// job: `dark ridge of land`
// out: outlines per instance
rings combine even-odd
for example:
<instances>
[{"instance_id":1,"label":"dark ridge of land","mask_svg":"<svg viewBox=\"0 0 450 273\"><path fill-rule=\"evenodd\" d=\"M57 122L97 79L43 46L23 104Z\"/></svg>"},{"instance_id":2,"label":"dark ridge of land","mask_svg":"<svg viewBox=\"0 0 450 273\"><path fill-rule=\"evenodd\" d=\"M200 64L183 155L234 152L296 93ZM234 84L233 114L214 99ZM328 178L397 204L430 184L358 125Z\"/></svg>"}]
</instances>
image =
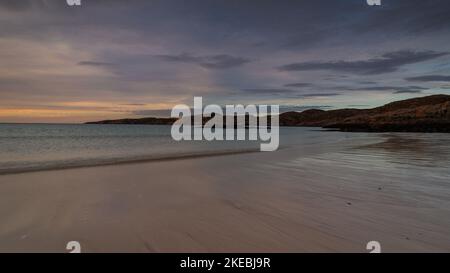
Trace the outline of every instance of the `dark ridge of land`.
<instances>
[{"instance_id":1,"label":"dark ridge of land","mask_svg":"<svg viewBox=\"0 0 450 273\"><path fill-rule=\"evenodd\" d=\"M450 95L434 95L424 97L416 98L393 102L380 107L369 109L347 109L329 110L329 111L313 109L300 112L288 112L280 114L280 126L292 126L319 127L352 132L441 132L450 133ZM90 122L87 124L148 124L159 125L163 124L170 125L178 119L174 118L143 118L139 119L108 120L96 122Z\"/></svg>"},{"instance_id":2,"label":"dark ridge of land","mask_svg":"<svg viewBox=\"0 0 450 273\"><path fill-rule=\"evenodd\" d=\"M177 119L178 118L165 118L147 117L149 118L129 119L108 120L99 121L91 122L84 123L87 124L135 124L140 125L138 124L145 125L170 125L174 123Z\"/></svg>"},{"instance_id":3,"label":"dark ridge of land","mask_svg":"<svg viewBox=\"0 0 450 273\"><path fill-rule=\"evenodd\" d=\"M425 97L416 98L393 102L380 107L369 109L344 109L324 111L322 110L307 110L303 112L288 112L280 115L280 126L309 126L336 129L343 131L382 132L450 132L450 95L434 95Z\"/></svg>"}]
</instances>

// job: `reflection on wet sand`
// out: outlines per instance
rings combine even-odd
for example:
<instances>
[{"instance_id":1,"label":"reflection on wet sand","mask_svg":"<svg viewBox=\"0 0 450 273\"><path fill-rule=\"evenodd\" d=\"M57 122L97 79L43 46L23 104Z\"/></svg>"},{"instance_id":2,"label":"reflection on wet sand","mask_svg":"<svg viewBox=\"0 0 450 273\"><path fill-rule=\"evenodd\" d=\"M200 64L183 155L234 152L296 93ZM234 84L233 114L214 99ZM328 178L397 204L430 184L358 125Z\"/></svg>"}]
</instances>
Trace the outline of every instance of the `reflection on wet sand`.
<instances>
[{"instance_id":1,"label":"reflection on wet sand","mask_svg":"<svg viewBox=\"0 0 450 273\"><path fill-rule=\"evenodd\" d=\"M450 162L450 151L448 148L449 135L445 134L399 134L385 134L381 135L381 141L377 143L355 147L356 150L371 152L373 156L383 156L386 161L393 163L419 165L437 166L446 165Z\"/></svg>"}]
</instances>

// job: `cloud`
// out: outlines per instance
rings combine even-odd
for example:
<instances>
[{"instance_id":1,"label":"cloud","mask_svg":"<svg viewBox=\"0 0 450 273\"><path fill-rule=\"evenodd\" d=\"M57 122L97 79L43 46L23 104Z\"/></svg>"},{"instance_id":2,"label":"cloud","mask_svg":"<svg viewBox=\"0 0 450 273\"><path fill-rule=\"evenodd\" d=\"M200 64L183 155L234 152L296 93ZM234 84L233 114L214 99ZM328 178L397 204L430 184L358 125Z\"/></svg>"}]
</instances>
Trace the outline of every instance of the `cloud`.
<instances>
[{"instance_id":1,"label":"cloud","mask_svg":"<svg viewBox=\"0 0 450 273\"><path fill-rule=\"evenodd\" d=\"M426 75L428 76L423 76L411 77L404 79L408 81L427 82L450 82L450 76L438 75Z\"/></svg>"},{"instance_id":2,"label":"cloud","mask_svg":"<svg viewBox=\"0 0 450 273\"><path fill-rule=\"evenodd\" d=\"M447 30L450 25L449 14L450 2L446 0L435 0L431 1L415 0L398 0L394 1L386 1L382 5L382 12L376 12L370 13L366 19L360 21L354 26L354 30L358 33L364 33L377 31L381 31L392 38L396 34L411 33L416 35L424 33L428 34L439 31Z\"/></svg>"},{"instance_id":3,"label":"cloud","mask_svg":"<svg viewBox=\"0 0 450 273\"><path fill-rule=\"evenodd\" d=\"M393 52L386 53L379 57L366 60L354 61L343 61L313 62L293 63L277 67L281 71L300 71L323 70L328 70L358 74L366 75L371 74L380 74L394 72L398 70L402 66L421 62L433 59L450 54L447 52L402 50Z\"/></svg>"},{"instance_id":4,"label":"cloud","mask_svg":"<svg viewBox=\"0 0 450 273\"><path fill-rule=\"evenodd\" d=\"M126 104L121 104L119 105L126 106L144 106L148 104L140 103L124 103Z\"/></svg>"},{"instance_id":5,"label":"cloud","mask_svg":"<svg viewBox=\"0 0 450 273\"><path fill-rule=\"evenodd\" d=\"M293 83L289 84L285 84L284 87L309 87L313 84L309 83Z\"/></svg>"},{"instance_id":6,"label":"cloud","mask_svg":"<svg viewBox=\"0 0 450 273\"><path fill-rule=\"evenodd\" d=\"M335 87L327 88L331 90L335 89L343 91L374 91L372 92L381 91L390 91L394 93L395 94L401 94L412 93L410 94L416 93L420 93L425 90L428 90L428 88L420 86L381 86L359 87L345 87L339 86L341 87Z\"/></svg>"},{"instance_id":7,"label":"cloud","mask_svg":"<svg viewBox=\"0 0 450 273\"><path fill-rule=\"evenodd\" d=\"M85 66L111 66L115 65L114 63L106 62L90 61L82 61L78 63L78 65Z\"/></svg>"},{"instance_id":8,"label":"cloud","mask_svg":"<svg viewBox=\"0 0 450 273\"><path fill-rule=\"evenodd\" d=\"M275 1L257 0L242 1L200 0L184 5L176 1L157 0L153 1L135 0L84 0L82 9L68 7L64 0L0 0L0 58L3 62L0 66L0 108L30 104L83 100L102 101L108 100L118 103L148 102L148 105L121 105L121 109L133 110L162 109L174 104L189 102L192 95L203 95L210 103L271 102L289 104L326 99L326 103L338 107L355 102L374 106L390 100L393 92L417 92L421 90L403 89L410 85L429 85L425 83L409 81L402 85L399 81L409 77L436 74L448 74L443 70L450 56L437 58L436 54L450 51L447 46L450 42L450 0L403 0L387 1L379 8L368 7L363 0L336 1L322 0ZM297 78L298 73L280 73L273 68L285 64L311 62L314 67L299 68L313 71ZM430 61L407 66L424 58ZM388 85L397 85L403 88L386 89ZM362 76L373 72L382 76ZM398 71L398 73L380 74L388 71ZM338 86L350 87L341 90ZM240 90L247 87L255 90ZM357 89L377 86L371 89Z\"/></svg>"},{"instance_id":9,"label":"cloud","mask_svg":"<svg viewBox=\"0 0 450 273\"><path fill-rule=\"evenodd\" d=\"M268 88L252 88L248 89L243 89L241 90L247 93L258 94L280 94L293 93L298 92L298 91L290 89L286 89Z\"/></svg>"},{"instance_id":10,"label":"cloud","mask_svg":"<svg viewBox=\"0 0 450 273\"><path fill-rule=\"evenodd\" d=\"M298 96L305 97L330 97L342 95L339 93L310 93L308 94L301 94Z\"/></svg>"},{"instance_id":11,"label":"cloud","mask_svg":"<svg viewBox=\"0 0 450 273\"><path fill-rule=\"evenodd\" d=\"M395 91L394 94L413 94L422 93L422 91L420 90L397 90L399 91Z\"/></svg>"},{"instance_id":12,"label":"cloud","mask_svg":"<svg viewBox=\"0 0 450 273\"><path fill-rule=\"evenodd\" d=\"M267 88L255 88L253 89L242 89L246 94L255 95L282 95L289 98L301 98L322 97L329 97L341 95L340 93L309 93L303 94L305 93L299 93L299 91L297 90L289 89Z\"/></svg>"},{"instance_id":13,"label":"cloud","mask_svg":"<svg viewBox=\"0 0 450 273\"><path fill-rule=\"evenodd\" d=\"M19 0L21 1L13 0L2 0L0 3L0 7L5 9L7 10L16 11L20 11L28 9L32 5L32 1L28 0Z\"/></svg>"},{"instance_id":14,"label":"cloud","mask_svg":"<svg viewBox=\"0 0 450 273\"><path fill-rule=\"evenodd\" d=\"M409 92L413 92L417 93L419 91L427 90L427 88L419 86L408 86L404 87L398 86L372 86L374 87L356 88L352 88L348 90L365 91L393 91L406 93Z\"/></svg>"},{"instance_id":15,"label":"cloud","mask_svg":"<svg viewBox=\"0 0 450 273\"><path fill-rule=\"evenodd\" d=\"M171 115L171 109L161 109L159 110L140 110L132 111L133 116L134 115L141 116L145 116L162 117L170 117Z\"/></svg>"},{"instance_id":16,"label":"cloud","mask_svg":"<svg viewBox=\"0 0 450 273\"><path fill-rule=\"evenodd\" d=\"M178 55L158 55L154 56L163 60L171 62L191 63L196 64L202 67L210 69L226 69L243 65L251 61L250 59L223 54L203 56L196 56L186 53L182 53Z\"/></svg>"},{"instance_id":17,"label":"cloud","mask_svg":"<svg viewBox=\"0 0 450 273\"><path fill-rule=\"evenodd\" d=\"M373 81L361 81L357 83L365 85L372 85L377 83Z\"/></svg>"}]
</instances>

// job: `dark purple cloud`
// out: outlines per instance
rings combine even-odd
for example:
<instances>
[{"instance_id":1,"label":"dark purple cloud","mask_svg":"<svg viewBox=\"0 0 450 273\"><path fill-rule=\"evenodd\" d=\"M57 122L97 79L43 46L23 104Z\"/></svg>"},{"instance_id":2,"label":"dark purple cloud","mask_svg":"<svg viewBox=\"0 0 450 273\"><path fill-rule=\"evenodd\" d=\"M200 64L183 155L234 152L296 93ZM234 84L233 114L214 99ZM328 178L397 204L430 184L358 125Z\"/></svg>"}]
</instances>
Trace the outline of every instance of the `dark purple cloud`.
<instances>
[{"instance_id":1,"label":"dark purple cloud","mask_svg":"<svg viewBox=\"0 0 450 273\"><path fill-rule=\"evenodd\" d=\"M192 63L208 69L226 69L243 65L251 61L250 59L246 58L233 56L225 54L210 55L204 56L196 56L186 53L175 55L160 55L154 56L163 60L171 62Z\"/></svg>"},{"instance_id":2,"label":"dark purple cloud","mask_svg":"<svg viewBox=\"0 0 450 273\"><path fill-rule=\"evenodd\" d=\"M367 75L388 73L397 71L399 68L405 65L413 64L435 59L450 54L447 52L402 50L393 52L386 53L381 56L365 60L353 61L343 61L309 62L293 63L284 65L277 68L281 71L299 71L322 70L329 70L333 71Z\"/></svg>"},{"instance_id":3,"label":"dark purple cloud","mask_svg":"<svg viewBox=\"0 0 450 273\"><path fill-rule=\"evenodd\" d=\"M440 75L425 75L427 76L422 76L410 77L406 78L407 81L424 82L450 82L450 76Z\"/></svg>"}]
</instances>

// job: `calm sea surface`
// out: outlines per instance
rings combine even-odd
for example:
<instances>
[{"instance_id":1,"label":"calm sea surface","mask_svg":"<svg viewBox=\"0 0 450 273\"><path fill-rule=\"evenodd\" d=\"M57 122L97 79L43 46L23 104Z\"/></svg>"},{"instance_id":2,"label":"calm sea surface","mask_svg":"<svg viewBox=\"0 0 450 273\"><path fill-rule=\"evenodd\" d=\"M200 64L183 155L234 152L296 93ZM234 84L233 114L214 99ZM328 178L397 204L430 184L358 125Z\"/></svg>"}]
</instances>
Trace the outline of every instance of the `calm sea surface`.
<instances>
[{"instance_id":1,"label":"calm sea surface","mask_svg":"<svg viewBox=\"0 0 450 273\"><path fill-rule=\"evenodd\" d=\"M175 158L184 156L259 150L259 141L184 141L178 142L171 139L170 126L148 125L64 125L42 124L0 124L0 173L6 173L66 167L74 167L152 159ZM450 172L450 134L406 134L350 133L323 131L313 128L280 128L280 149L292 151L296 158L319 155L333 161L350 164L367 162L367 168L376 168L387 169L395 164L401 167L418 168L426 167L434 171L434 175L448 176Z\"/></svg>"}]
</instances>

